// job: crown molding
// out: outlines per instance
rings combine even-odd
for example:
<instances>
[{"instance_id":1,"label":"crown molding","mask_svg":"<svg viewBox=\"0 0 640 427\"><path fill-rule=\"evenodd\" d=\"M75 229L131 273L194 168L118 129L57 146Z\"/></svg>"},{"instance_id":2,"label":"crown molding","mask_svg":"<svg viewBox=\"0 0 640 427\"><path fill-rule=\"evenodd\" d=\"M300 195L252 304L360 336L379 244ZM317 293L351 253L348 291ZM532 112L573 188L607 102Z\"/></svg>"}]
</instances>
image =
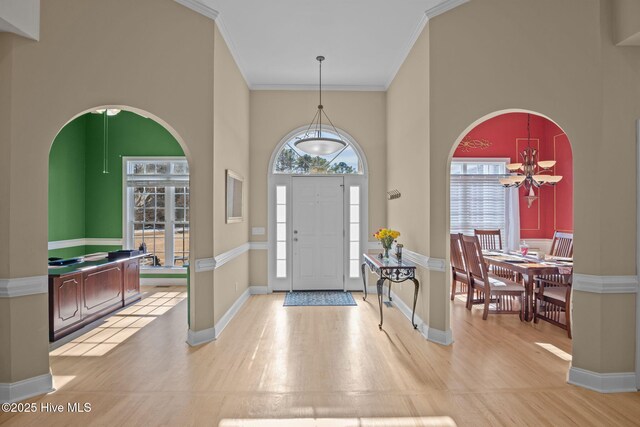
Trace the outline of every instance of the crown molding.
<instances>
[{"instance_id":1,"label":"crown molding","mask_svg":"<svg viewBox=\"0 0 640 427\"><path fill-rule=\"evenodd\" d=\"M176 0L174 1L198 13L215 21L219 14L219 12L198 0Z\"/></svg>"},{"instance_id":2,"label":"crown molding","mask_svg":"<svg viewBox=\"0 0 640 427\"><path fill-rule=\"evenodd\" d=\"M254 84L249 86L250 90L261 91L275 91L279 90L296 91L318 91L318 85L296 84ZM387 88L381 85L323 85L322 88L323 92L328 91L379 91L384 92Z\"/></svg>"},{"instance_id":3,"label":"crown molding","mask_svg":"<svg viewBox=\"0 0 640 427\"><path fill-rule=\"evenodd\" d=\"M225 26L222 18L219 12L198 0L173 0L178 3L214 21L222 37L225 42L234 61L248 88L251 88L245 71L246 69L244 66L237 49Z\"/></svg>"},{"instance_id":4,"label":"crown molding","mask_svg":"<svg viewBox=\"0 0 640 427\"><path fill-rule=\"evenodd\" d=\"M418 39L427 23L429 19L427 11L422 16L410 38L405 45L400 51L399 55L393 63L392 72L390 76L385 85L384 90L388 90L388 89L393 82L397 74L406 60L410 53L414 45Z\"/></svg>"},{"instance_id":5,"label":"crown molding","mask_svg":"<svg viewBox=\"0 0 640 427\"><path fill-rule=\"evenodd\" d=\"M218 15L217 18L214 18L219 31L236 65L248 88L251 89L251 85L247 76L246 72L246 68L241 58L238 50L228 32L224 23L222 16Z\"/></svg>"},{"instance_id":6,"label":"crown molding","mask_svg":"<svg viewBox=\"0 0 640 427\"><path fill-rule=\"evenodd\" d=\"M429 20L457 7L471 0L446 0L427 10L425 13Z\"/></svg>"},{"instance_id":7,"label":"crown molding","mask_svg":"<svg viewBox=\"0 0 640 427\"><path fill-rule=\"evenodd\" d=\"M385 92L390 87L397 74L409 55L414 45L424 29L424 28L429 20L471 0L446 0L425 11L410 38L400 52L392 68L392 72L384 88Z\"/></svg>"}]
</instances>

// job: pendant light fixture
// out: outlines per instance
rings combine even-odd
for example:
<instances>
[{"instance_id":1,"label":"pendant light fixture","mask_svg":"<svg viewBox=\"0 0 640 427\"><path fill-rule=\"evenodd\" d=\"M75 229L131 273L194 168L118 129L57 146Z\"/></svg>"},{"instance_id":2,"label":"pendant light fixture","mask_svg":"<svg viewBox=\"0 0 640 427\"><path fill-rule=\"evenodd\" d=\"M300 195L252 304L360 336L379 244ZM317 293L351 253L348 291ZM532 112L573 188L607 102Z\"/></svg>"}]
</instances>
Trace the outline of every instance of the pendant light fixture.
<instances>
[{"instance_id":1,"label":"pendant light fixture","mask_svg":"<svg viewBox=\"0 0 640 427\"><path fill-rule=\"evenodd\" d=\"M322 103L322 62L326 58L323 56L317 56L316 59L319 63L319 102L316 113L314 117L302 138L294 142L294 146L304 152L313 155L320 156L333 154L345 148L348 144L343 141L339 133L325 112ZM334 132L324 132L328 136L324 136L322 131L323 115Z\"/></svg>"},{"instance_id":2,"label":"pendant light fixture","mask_svg":"<svg viewBox=\"0 0 640 427\"><path fill-rule=\"evenodd\" d=\"M556 185L562 178L562 176L556 175L549 175L552 173L551 168L556 164L556 160L537 161L538 151L531 146L530 125L530 114L527 115L527 147L520 153L523 163L510 163L506 167L512 175L499 179L500 183L505 187L524 187L527 194L525 197L529 208L538 197L535 193L534 188L539 188L544 185Z\"/></svg>"},{"instance_id":3,"label":"pendant light fixture","mask_svg":"<svg viewBox=\"0 0 640 427\"><path fill-rule=\"evenodd\" d=\"M94 114L99 114L103 115L103 174L108 174L109 170L108 155L109 155L108 118L117 115L122 110L113 108L102 108L91 112Z\"/></svg>"}]
</instances>

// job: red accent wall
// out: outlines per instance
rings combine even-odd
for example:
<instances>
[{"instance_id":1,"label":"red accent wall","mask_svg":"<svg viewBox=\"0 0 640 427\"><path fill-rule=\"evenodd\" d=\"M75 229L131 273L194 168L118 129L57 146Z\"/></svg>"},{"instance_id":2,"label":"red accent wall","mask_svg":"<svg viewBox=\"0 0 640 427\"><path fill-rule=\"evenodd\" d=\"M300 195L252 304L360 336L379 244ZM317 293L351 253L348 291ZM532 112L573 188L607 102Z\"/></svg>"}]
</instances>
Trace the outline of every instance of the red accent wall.
<instances>
[{"instance_id":1,"label":"red accent wall","mask_svg":"<svg viewBox=\"0 0 640 427\"><path fill-rule=\"evenodd\" d=\"M565 231L573 231L573 163L570 143L565 133L551 121L539 116L531 115L531 143L539 152L538 160L556 160L553 173L564 177L555 187L546 186L535 192L539 197L528 209L524 193L524 189L520 189L520 208L521 238L552 238L554 230ZM493 158L510 158L512 162L521 162L519 153L527 146L527 113L508 113L488 120L480 124L468 133L465 139L484 139L492 144L486 148L465 149L460 145L454 153L454 157Z\"/></svg>"}]
</instances>

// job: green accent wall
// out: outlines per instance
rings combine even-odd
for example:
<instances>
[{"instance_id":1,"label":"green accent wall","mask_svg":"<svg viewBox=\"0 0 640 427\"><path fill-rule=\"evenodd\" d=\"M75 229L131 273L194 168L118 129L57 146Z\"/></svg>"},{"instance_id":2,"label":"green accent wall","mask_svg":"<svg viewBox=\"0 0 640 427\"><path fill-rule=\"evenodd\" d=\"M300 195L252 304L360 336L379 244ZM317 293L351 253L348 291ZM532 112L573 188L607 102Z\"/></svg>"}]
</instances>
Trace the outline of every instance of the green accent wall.
<instances>
[{"instance_id":1,"label":"green accent wall","mask_svg":"<svg viewBox=\"0 0 640 427\"><path fill-rule=\"evenodd\" d=\"M49 204L48 227L48 237L49 241L77 239L85 237L85 162L86 116L81 116L68 124L59 132L52 145L49 158L49 178L48 191Z\"/></svg>"},{"instance_id":2,"label":"green accent wall","mask_svg":"<svg viewBox=\"0 0 640 427\"><path fill-rule=\"evenodd\" d=\"M177 141L166 129L156 122L131 112L123 111L115 116L108 117L108 173L103 173L104 115L88 113L73 120L62 129L52 144L49 162L49 241L66 240L84 238L122 238L122 158L126 156L184 156L184 152ZM48 251L50 256L66 258L96 252L120 249L120 246L102 246L86 245Z\"/></svg>"},{"instance_id":3,"label":"green accent wall","mask_svg":"<svg viewBox=\"0 0 640 427\"><path fill-rule=\"evenodd\" d=\"M109 173L103 173L103 139L104 119L102 115L89 114L87 120L86 159L86 238L122 238L122 156L184 156L184 152L173 136L157 122L123 110L119 115L108 117L109 154L108 159Z\"/></svg>"}]
</instances>

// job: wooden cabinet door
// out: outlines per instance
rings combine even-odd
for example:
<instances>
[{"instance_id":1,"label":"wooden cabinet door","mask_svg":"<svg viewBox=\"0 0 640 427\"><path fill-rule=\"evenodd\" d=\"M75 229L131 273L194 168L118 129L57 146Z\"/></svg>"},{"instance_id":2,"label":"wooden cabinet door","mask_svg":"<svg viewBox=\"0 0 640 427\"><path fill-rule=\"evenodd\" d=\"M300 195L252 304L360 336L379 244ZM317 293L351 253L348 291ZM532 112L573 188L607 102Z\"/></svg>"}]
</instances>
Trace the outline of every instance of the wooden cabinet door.
<instances>
[{"instance_id":1,"label":"wooden cabinet door","mask_svg":"<svg viewBox=\"0 0 640 427\"><path fill-rule=\"evenodd\" d=\"M122 263L113 265L109 265L84 273L83 280L83 304L82 308L84 318L92 316L98 313L103 313L123 305L122 290Z\"/></svg>"},{"instance_id":2,"label":"wooden cabinet door","mask_svg":"<svg viewBox=\"0 0 640 427\"><path fill-rule=\"evenodd\" d=\"M68 275L59 277L53 277L50 281L50 323L53 330L51 332L70 326L82 320L82 273Z\"/></svg>"},{"instance_id":3,"label":"wooden cabinet door","mask_svg":"<svg viewBox=\"0 0 640 427\"><path fill-rule=\"evenodd\" d=\"M139 259L135 259L124 262L123 281L123 293L124 303L127 304L134 300L139 299L140 295L140 270Z\"/></svg>"}]
</instances>

